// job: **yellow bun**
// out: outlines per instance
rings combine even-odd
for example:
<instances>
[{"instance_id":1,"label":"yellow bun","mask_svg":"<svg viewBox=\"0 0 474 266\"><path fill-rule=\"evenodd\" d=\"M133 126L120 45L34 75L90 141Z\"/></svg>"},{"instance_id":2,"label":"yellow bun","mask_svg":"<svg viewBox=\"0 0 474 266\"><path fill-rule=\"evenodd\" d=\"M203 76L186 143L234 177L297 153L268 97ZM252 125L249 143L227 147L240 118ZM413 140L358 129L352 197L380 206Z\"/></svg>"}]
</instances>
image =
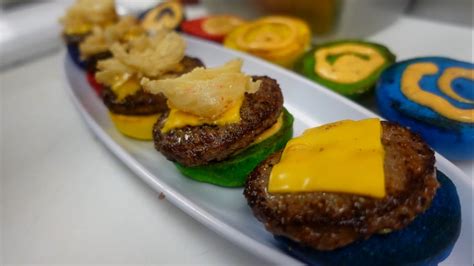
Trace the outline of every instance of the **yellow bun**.
<instances>
[{"instance_id":1,"label":"yellow bun","mask_svg":"<svg viewBox=\"0 0 474 266\"><path fill-rule=\"evenodd\" d=\"M153 127L156 122L160 116L160 114L156 114L143 116L136 116L128 115L116 114L109 112L111 119L118 131L127 136L133 138L141 140L153 140L152 133Z\"/></svg>"},{"instance_id":2,"label":"yellow bun","mask_svg":"<svg viewBox=\"0 0 474 266\"><path fill-rule=\"evenodd\" d=\"M303 21L296 18L281 16L268 16L249 23L239 26L228 35L224 41L224 46L237 50L244 51L286 67L291 67L295 60L299 58L305 51L309 47L310 43L311 34L309 26Z\"/></svg>"}]
</instances>

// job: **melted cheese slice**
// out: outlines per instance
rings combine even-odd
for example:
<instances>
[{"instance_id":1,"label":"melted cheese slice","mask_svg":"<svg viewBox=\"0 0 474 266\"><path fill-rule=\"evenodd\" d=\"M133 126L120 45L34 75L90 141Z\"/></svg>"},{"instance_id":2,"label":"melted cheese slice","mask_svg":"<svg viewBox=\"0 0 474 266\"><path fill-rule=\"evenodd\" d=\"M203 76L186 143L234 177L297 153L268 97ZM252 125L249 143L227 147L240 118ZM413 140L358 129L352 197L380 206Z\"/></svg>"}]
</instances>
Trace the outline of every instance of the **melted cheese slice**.
<instances>
[{"instance_id":1,"label":"melted cheese slice","mask_svg":"<svg viewBox=\"0 0 474 266\"><path fill-rule=\"evenodd\" d=\"M117 84L111 87L111 88L114 93L115 93L118 101L121 101L127 97L127 96L135 94L138 90L140 90L141 86L139 82L136 78L132 77L122 83L115 83Z\"/></svg>"},{"instance_id":2,"label":"melted cheese slice","mask_svg":"<svg viewBox=\"0 0 474 266\"><path fill-rule=\"evenodd\" d=\"M220 126L233 123L236 123L240 121L240 109L244 99L242 96L236 103L221 115L215 119L211 120L207 118L194 115L180 110L174 107L168 103L170 110L169 114L166 120L164 125L161 130L162 133L165 133L173 129L177 128L181 128L187 126L198 126L206 124L213 125L218 125Z\"/></svg>"},{"instance_id":3,"label":"melted cheese slice","mask_svg":"<svg viewBox=\"0 0 474 266\"><path fill-rule=\"evenodd\" d=\"M379 119L366 119L359 121L346 120L307 130L299 137L289 141L282 155L280 162L273 167L270 176L268 190L271 193L314 192L322 192L345 193L381 198L385 197L385 182L383 165L384 159L384 152L381 140L381 124Z\"/></svg>"},{"instance_id":4,"label":"melted cheese slice","mask_svg":"<svg viewBox=\"0 0 474 266\"><path fill-rule=\"evenodd\" d=\"M264 132L257 136L253 143L251 145L257 144L269 138L275 134L280 130L283 125L283 111L279 116L276 122L269 128L264 131Z\"/></svg>"}]
</instances>

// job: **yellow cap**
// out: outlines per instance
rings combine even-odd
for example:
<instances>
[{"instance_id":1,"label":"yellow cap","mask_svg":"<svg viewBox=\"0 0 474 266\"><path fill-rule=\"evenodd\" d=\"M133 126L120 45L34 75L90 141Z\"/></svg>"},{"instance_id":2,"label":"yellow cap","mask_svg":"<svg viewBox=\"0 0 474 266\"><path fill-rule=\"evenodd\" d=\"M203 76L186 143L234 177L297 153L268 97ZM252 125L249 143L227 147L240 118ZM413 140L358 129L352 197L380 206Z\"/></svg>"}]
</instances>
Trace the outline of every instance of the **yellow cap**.
<instances>
[{"instance_id":1,"label":"yellow cap","mask_svg":"<svg viewBox=\"0 0 474 266\"><path fill-rule=\"evenodd\" d=\"M141 140L152 140L153 138L152 133L154 125L160 116L162 114L157 114L141 116L125 115L120 114L116 114L109 112L111 119L118 131L127 136L133 138Z\"/></svg>"}]
</instances>

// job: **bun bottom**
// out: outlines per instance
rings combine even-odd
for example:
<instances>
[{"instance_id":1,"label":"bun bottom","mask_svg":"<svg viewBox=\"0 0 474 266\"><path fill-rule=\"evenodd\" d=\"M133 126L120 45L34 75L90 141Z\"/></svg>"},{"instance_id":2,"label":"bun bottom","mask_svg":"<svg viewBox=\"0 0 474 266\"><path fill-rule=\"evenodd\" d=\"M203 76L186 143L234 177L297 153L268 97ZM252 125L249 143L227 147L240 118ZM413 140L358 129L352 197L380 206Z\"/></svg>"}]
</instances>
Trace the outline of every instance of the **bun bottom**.
<instances>
[{"instance_id":1,"label":"bun bottom","mask_svg":"<svg viewBox=\"0 0 474 266\"><path fill-rule=\"evenodd\" d=\"M80 54L79 47L77 43L70 43L72 44L67 44L67 50L69 55L73 61L76 65L77 66L83 70L87 70L88 67L87 66L86 62L81 60L80 58Z\"/></svg>"},{"instance_id":2,"label":"bun bottom","mask_svg":"<svg viewBox=\"0 0 474 266\"><path fill-rule=\"evenodd\" d=\"M461 215L460 204L456 189L452 181L438 170L437 176L440 186L430 207L426 212L420 215L404 229L383 235L375 235L368 239L359 241L342 248L331 251L318 251L301 245L285 237L275 236L278 244L281 248L291 255L310 265L349 265L353 266L360 265L436 265L448 257L460 233L461 223Z\"/></svg>"},{"instance_id":3,"label":"bun bottom","mask_svg":"<svg viewBox=\"0 0 474 266\"><path fill-rule=\"evenodd\" d=\"M126 136L136 139L141 140L153 140L152 133L153 127L156 122L161 114L157 114L141 116L137 116L117 114L109 112L110 117L115 126L119 132Z\"/></svg>"},{"instance_id":4,"label":"bun bottom","mask_svg":"<svg viewBox=\"0 0 474 266\"><path fill-rule=\"evenodd\" d=\"M382 92L377 91L376 97L377 95L378 108L383 117L390 121L393 121L408 127L413 131L421 135L424 140L437 151L452 160L469 160L474 159L474 136L472 135L473 129L467 130L461 128L457 129L447 130L410 117L401 113L392 107L392 101Z\"/></svg>"},{"instance_id":5,"label":"bun bottom","mask_svg":"<svg viewBox=\"0 0 474 266\"><path fill-rule=\"evenodd\" d=\"M95 77L95 73L91 71L89 71L86 73L86 77L90 86L92 87L99 97L102 97L102 91L104 87L100 84L97 81Z\"/></svg>"},{"instance_id":6,"label":"bun bottom","mask_svg":"<svg viewBox=\"0 0 474 266\"><path fill-rule=\"evenodd\" d=\"M378 108L382 116L388 120L398 123L409 128L414 132L420 134L425 141L437 151L451 160L470 160L474 159L474 127L472 123L453 120L449 118L428 106L411 100L402 91L403 81L403 76L407 68L418 63L427 63L434 64L439 70L434 74L425 75L417 82L422 90L448 101L449 105L465 110L472 109L472 104L459 101L445 94L439 87L438 83L442 76L448 68L456 67L463 69L472 69L474 64L441 57L422 57L399 62L386 69L379 78L376 88L376 99ZM459 78L455 78L450 84L459 96L471 98L472 84L469 79Z\"/></svg>"},{"instance_id":7,"label":"bun bottom","mask_svg":"<svg viewBox=\"0 0 474 266\"><path fill-rule=\"evenodd\" d=\"M284 148L287 142L292 138L293 132L293 124L294 118L284 107L283 112L283 123L281 128L273 135L259 143L252 145L244 150L223 161L212 163L207 165L192 167L187 167L175 162L175 165L181 173L191 179L202 182L224 187L242 187L245 183L249 174L253 171L255 167L273 153Z\"/></svg>"}]
</instances>

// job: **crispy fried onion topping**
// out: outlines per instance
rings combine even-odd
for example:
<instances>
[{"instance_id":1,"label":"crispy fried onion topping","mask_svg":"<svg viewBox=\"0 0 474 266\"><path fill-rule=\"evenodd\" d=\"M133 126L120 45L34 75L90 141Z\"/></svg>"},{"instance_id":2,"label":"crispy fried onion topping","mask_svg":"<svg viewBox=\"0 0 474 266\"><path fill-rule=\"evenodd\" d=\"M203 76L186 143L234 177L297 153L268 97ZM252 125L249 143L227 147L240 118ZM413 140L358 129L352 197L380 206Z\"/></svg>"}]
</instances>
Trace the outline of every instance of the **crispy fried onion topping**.
<instances>
[{"instance_id":1,"label":"crispy fried onion topping","mask_svg":"<svg viewBox=\"0 0 474 266\"><path fill-rule=\"evenodd\" d=\"M97 81L110 87L115 86L128 80L131 76L135 75L139 78L144 77L154 78L155 79L166 73L179 68L180 61L183 59L185 50L185 42L177 33L161 31L152 37L144 36L139 37L125 44L115 43L109 48L114 56L110 59L99 61L97 65L98 71L96 74Z\"/></svg>"},{"instance_id":2,"label":"crispy fried onion topping","mask_svg":"<svg viewBox=\"0 0 474 266\"><path fill-rule=\"evenodd\" d=\"M116 42L123 43L134 39L147 33L141 26L136 18L129 16L127 16L120 19L120 21L115 24L109 26L105 28L94 27L92 34L86 37L86 39L79 46L81 54L83 59L95 54L108 51L111 45Z\"/></svg>"},{"instance_id":3,"label":"crispy fried onion topping","mask_svg":"<svg viewBox=\"0 0 474 266\"><path fill-rule=\"evenodd\" d=\"M62 17L60 21L64 25L66 32L77 33L81 33L81 31L85 31L93 26L99 26L103 27L111 23L117 19L117 15L115 9L115 0L77 0L67 11L66 15Z\"/></svg>"},{"instance_id":4,"label":"crispy fried onion topping","mask_svg":"<svg viewBox=\"0 0 474 266\"><path fill-rule=\"evenodd\" d=\"M141 84L145 90L155 94L162 93L167 97L169 103L172 107L194 115L210 119L215 119L224 113L238 101L246 93L253 93L257 91L260 86L260 81L252 81L251 77L241 73L242 59L235 59L220 67L206 69L204 68L196 68L191 72L174 79L152 80L145 78L142 79Z\"/></svg>"}]
</instances>

